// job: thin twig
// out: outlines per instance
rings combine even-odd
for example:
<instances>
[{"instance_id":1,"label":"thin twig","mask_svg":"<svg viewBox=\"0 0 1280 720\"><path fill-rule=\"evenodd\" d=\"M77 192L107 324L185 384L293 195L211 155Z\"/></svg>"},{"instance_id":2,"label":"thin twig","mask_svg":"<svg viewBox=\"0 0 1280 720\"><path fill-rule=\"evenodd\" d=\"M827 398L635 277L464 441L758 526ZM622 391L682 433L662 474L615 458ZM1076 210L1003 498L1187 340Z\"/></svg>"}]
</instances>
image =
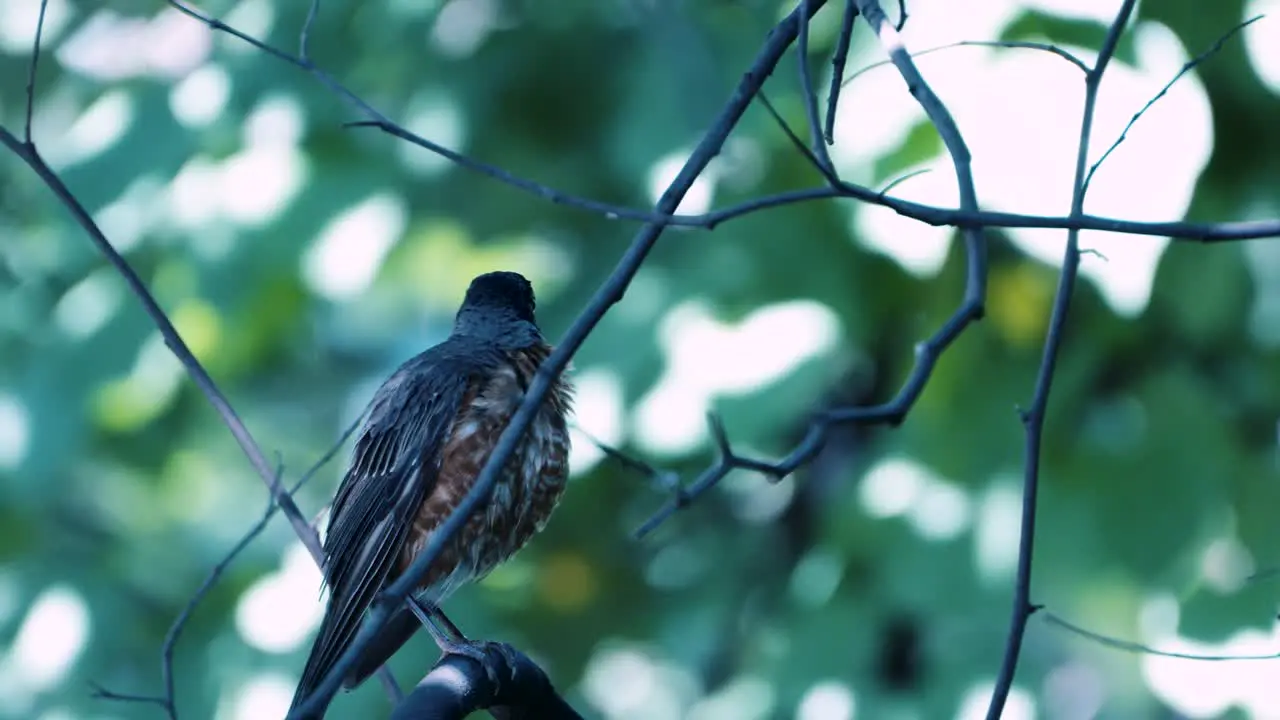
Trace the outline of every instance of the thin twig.
<instances>
[{"instance_id":1,"label":"thin twig","mask_svg":"<svg viewBox=\"0 0 1280 720\"><path fill-rule=\"evenodd\" d=\"M1140 643L1122 640L1097 633L1076 625L1047 610L1042 609L1039 614L1044 621L1102 645L1114 649L1132 653L1187 660L1214 662L1271 660L1280 659L1280 652L1268 654L1240 654L1232 655L1187 653L1161 650Z\"/></svg>"},{"instance_id":2,"label":"thin twig","mask_svg":"<svg viewBox=\"0 0 1280 720\"><path fill-rule=\"evenodd\" d=\"M166 0L167 4L183 14L207 26L212 30L226 33L277 59L307 72L332 92L353 106L364 118L360 120L346 123L345 127L374 127L387 134L423 148L441 156L461 167L481 174L554 203L598 213L610 218L623 218L648 222L666 221L661 214L618 206L562 192L546 185L517 176L495 165L483 162L444 147L412 132L393 121L346 86L318 67L307 57L289 53L230 26L221 21L179 0Z\"/></svg>"},{"instance_id":3,"label":"thin twig","mask_svg":"<svg viewBox=\"0 0 1280 720\"><path fill-rule=\"evenodd\" d=\"M892 180L883 188L879 192L883 194L887 193L909 180L914 178L931 172L931 168L921 168L905 174Z\"/></svg>"},{"instance_id":4,"label":"thin twig","mask_svg":"<svg viewBox=\"0 0 1280 720\"><path fill-rule=\"evenodd\" d=\"M165 697L117 693L106 688L96 683L89 683L91 690L91 697L111 701L155 705L168 712L169 707Z\"/></svg>"},{"instance_id":5,"label":"thin twig","mask_svg":"<svg viewBox=\"0 0 1280 720\"><path fill-rule=\"evenodd\" d=\"M32 133L32 121L34 109L34 99L39 61L42 45L42 39L45 23L48 0L41 0L33 44L32 57L25 91L27 101L25 110L24 129L23 137L25 142L29 144L33 142Z\"/></svg>"},{"instance_id":6,"label":"thin twig","mask_svg":"<svg viewBox=\"0 0 1280 720\"><path fill-rule=\"evenodd\" d=\"M841 29L832 58L832 74L828 94L824 133L825 141L830 145L834 145L834 130L840 93L843 87L843 75L851 45L852 32L859 13L853 0L846 0Z\"/></svg>"},{"instance_id":7,"label":"thin twig","mask_svg":"<svg viewBox=\"0 0 1280 720\"><path fill-rule=\"evenodd\" d=\"M242 551L267 528L280 506L273 500L269 500L263 514L232 548L212 569L167 632L162 648L162 677L170 718L176 718L176 697L172 666L175 648L192 614L208 592L220 579L226 570ZM350 425L333 445L302 475L289 492L293 494L333 459L359 424L359 419ZM277 466L277 479L283 475L283 466Z\"/></svg>"},{"instance_id":8,"label":"thin twig","mask_svg":"<svg viewBox=\"0 0 1280 720\"><path fill-rule=\"evenodd\" d=\"M1067 218L936 207L890 197L868 188L844 181L837 187L824 187L788 191L748 201L719 210L698 214L673 214L616 205L570 194L514 175L502 169L445 148L399 126L310 62L274 47L176 0L165 0L171 7L217 31L226 33L280 60L306 71L366 115L367 119L348 123L352 127L372 127L437 154L466 169L474 171L552 203L600 214L606 218L711 230L720 224L758 211L808 201L845 197L887 207L901 215L935 226L951 226L969 228L1038 228L1094 230L1207 242L1244 240L1280 236L1280 220L1210 223L1162 222L1141 222L1087 215L1072 219ZM1066 52L1034 43L993 43L998 46L1034 47L1072 59Z\"/></svg>"},{"instance_id":9,"label":"thin twig","mask_svg":"<svg viewBox=\"0 0 1280 720\"><path fill-rule=\"evenodd\" d=\"M944 209L885 196L873 190L843 182L836 194L846 194L857 199L889 208L901 215L932 225L980 228L1026 228L1076 230L1092 230L1148 236L1168 237L1173 239L1209 243L1280 237L1280 219L1210 223L1178 222L1135 222L1085 214L1078 217L1032 215L989 211L966 212L962 210ZM787 204L796 198L768 198L769 206ZM824 188L796 193L810 193L803 199L814 199Z\"/></svg>"},{"instance_id":10,"label":"thin twig","mask_svg":"<svg viewBox=\"0 0 1280 720\"><path fill-rule=\"evenodd\" d=\"M735 468L759 472L776 481L788 475L811 460L821 451L832 426L844 424L900 424L921 395L940 357L970 324L982 317L985 298L987 267L985 240L979 230L965 230L967 272L964 297L955 312L929 339L917 345L914 365L908 377L893 399L886 403L871 407L836 408L819 414L812 419L804 438L778 462L741 457L733 451L717 418L712 416L711 425L719 452L718 461L700 473L685 489L641 525L635 532L636 537L643 537L719 482ZM934 123L953 159L961 195L961 208L976 212L977 206L967 148L952 118L918 72L877 3L872 0L859 0L858 10L879 38L913 94Z\"/></svg>"},{"instance_id":11,"label":"thin twig","mask_svg":"<svg viewBox=\"0 0 1280 720\"><path fill-rule=\"evenodd\" d=\"M818 99L809 68L808 39L811 20L801 24L796 43L796 51L802 99L808 124L812 152L817 161L826 171L824 175L837 175L824 139L818 106ZM808 4L813 0L801 0L801 12L808 15Z\"/></svg>"},{"instance_id":12,"label":"thin twig","mask_svg":"<svg viewBox=\"0 0 1280 720\"><path fill-rule=\"evenodd\" d=\"M768 98L767 94L762 90L757 96L757 100L779 127L792 146L816 168L831 185L838 185L840 181L829 161L824 161L815 155L815 151L808 146L796 133L782 116L775 106Z\"/></svg>"},{"instance_id":13,"label":"thin twig","mask_svg":"<svg viewBox=\"0 0 1280 720\"><path fill-rule=\"evenodd\" d=\"M320 0L311 0L300 34L298 58L302 61L308 63L310 62L309 53L309 43L311 30L315 21L319 15Z\"/></svg>"},{"instance_id":14,"label":"thin twig","mask_svg":"<svg viewBox=\"0 0 1280 720\"><path fill-rule=\"evenodd\" d=\"M224 572L245 548L264 531L278 508L276 503L269 501L265 512L220 561L213 567L167 632L162 648L161 671L166 709L170 718L177 719L175 682L173 671L173 658L177 642L196 608L212 588L221 578Z\"/></svg>"},{"instance_id":15,"label":"thin twig","mask_svg":"<svg viewBox=\"0 0 1280 720\"><path fill-rule=\"evenodd\" d=\"M70 212L98 249L124 279L156 326L166 344L216 411L288 517L297 534L315 558L321 558L320 542L310 530L307 521L291 498L280 485L274 469L233 408L191 351L139 276L105 236L85 208L43 159L33 144L20 142L4 129L0 127L0 142L7 146L35 172Z\"/></svg>"},{"instance_id":16,"label":"thin twig","mask_svg":"<svg viewBox=\"0 0 1280 720\"><path fill-rule=\"evenodd\" d=\"M1211 47L1185 63L1175 75L1152 97L1132 117L1115 140L1089 170L1084 183L1086 191L1095 173L1103 163L1127 138L1128 133L1145 113L1157 102L1188 72L1203 63L1222 49L1227 41L1248 26L1261 19L1265 15L1257 15L1238 24L1219 37Z\"/></svg>"},{"instance_id":17,"label":"thin twig","mask_svg":"<svg viewBox=\"0 0 1280 720\"><path fill-rule=\"evenodd\" d=\"M997 41L963 40L912 52L911 57L918 59L942 51L965 47L975 47L1009 49L1025 49L1052 54L1072 64L1084 74L1089 73L1089 66L1077 56L1053 44L1033 41ZM843 80L843 84L847 85L870 71L892 64L890 60L881 60L869 64L861 68Z\"/></svg>"},{"instance_id":18,"label":"thin twig","mask_svg":"<svg viewBox=\"0 0 1280 720\"><path fill-rule=\"evenodd\" d=\"M617 461L626 468L644 475L651 480L658 489L665 492L675 493L680 492L679 475L673 471L660 469L609 444L597 438L577 424L576 429L594 445L609 457Z\"/></svg>"}]
</instances>

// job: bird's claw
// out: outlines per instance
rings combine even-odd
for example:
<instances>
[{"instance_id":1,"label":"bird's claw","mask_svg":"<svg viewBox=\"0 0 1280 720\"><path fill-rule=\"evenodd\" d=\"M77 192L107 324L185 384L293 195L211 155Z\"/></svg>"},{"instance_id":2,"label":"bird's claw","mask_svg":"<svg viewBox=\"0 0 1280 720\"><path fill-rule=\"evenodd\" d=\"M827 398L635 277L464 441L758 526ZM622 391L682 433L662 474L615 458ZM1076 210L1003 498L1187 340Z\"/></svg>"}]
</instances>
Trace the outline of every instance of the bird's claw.
<instances>
[{"instance_id":1,"label":"bird's claw","mask_svg":"<svg viewBox=\"0 0 1280 720\"><path fill-rule=\"evenodd\" d=\"M442 652L446 655L452 654L470 658L478 663L483 668L495 695L499 694L499 690L507 680L513 680L520 665L517 651L510 645L504 642L464 640L460 641L451 640L443 643L438 643ZM498 672L505 666L505 673ZM506 681L501 677L504 673L507 677Z\"/></svg>"}]
</instances>

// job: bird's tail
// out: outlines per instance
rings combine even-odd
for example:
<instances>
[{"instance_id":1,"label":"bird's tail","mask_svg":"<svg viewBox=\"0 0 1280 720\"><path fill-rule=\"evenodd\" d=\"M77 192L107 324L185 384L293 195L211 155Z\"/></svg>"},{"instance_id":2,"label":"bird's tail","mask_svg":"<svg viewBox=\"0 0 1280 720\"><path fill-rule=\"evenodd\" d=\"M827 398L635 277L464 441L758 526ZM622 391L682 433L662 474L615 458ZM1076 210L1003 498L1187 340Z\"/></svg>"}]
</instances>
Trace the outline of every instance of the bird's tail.
<instances>
[{"instance_id":1,"label":"bird's tail","mask_svg":"<svg viewBox=\"0 0 1280 720\"><path fill-rule=\"evenodd\" d=\"M351 667L343 681L343 689L350 689L358 686L390 659L421 626L412 612L402 608L387 623L377 637L366 649ZM338 633L327 612L309 657L289 709L290 715L303 703L324 679L343 654L354 636L354 632ZM315 715L314 719L318 720L321 715Z\"/></svg>"},{"instance_id":2,"label":"bird's tail","mask_svg":"<svg viewBox=\"0 0 1280 720\"><path fill-rule=\"evenodd\" d=\"M318 634L312 646L302 674L289 708L288 715L291 716L324 679L347 647L351 637L340 637L351 633L341 633L332 612L326 611ZM319 720L323 715L323 711L307 717L307 720Z\"/></svg>"}]
</instances>

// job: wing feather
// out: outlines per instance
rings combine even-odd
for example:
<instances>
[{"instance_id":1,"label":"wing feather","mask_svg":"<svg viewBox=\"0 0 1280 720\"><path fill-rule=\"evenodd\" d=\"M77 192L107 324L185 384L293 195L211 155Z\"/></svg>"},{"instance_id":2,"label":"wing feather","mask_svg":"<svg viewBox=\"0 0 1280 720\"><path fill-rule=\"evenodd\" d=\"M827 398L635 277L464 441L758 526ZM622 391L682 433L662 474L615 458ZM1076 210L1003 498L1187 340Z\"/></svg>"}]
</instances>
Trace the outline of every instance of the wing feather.
<instances>
[{"instance_id":1,"label":"wing feather","mask_svg":"<svg viewBox=\"0 0 1280 720\"><path fill-rule=\"evenodd\" d=\"M350 466L334 497L325 544L325 581L331 592L328 606L291 706L291 711L315 689L346 650L375 597L390 578L419 508L433 489L440 469L440 453L452 426L468 399L469 391L498 358L485 348L452 347L455 337L403 364L376 392L354 450ZM359 664L366 675L387 659L363 658ZM399 648L374 647L388 657Z\"/></svg>"}]
</instances>

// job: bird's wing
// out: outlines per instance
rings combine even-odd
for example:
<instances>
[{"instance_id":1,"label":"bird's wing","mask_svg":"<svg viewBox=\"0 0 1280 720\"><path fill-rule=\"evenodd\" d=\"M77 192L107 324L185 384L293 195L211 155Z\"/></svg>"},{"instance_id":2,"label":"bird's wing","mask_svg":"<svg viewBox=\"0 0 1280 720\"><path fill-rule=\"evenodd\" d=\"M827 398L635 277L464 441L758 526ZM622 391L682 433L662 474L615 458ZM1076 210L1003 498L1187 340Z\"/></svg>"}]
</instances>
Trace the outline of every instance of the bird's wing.
<instances>
[{"instance_id":1,"label":"bird's wing","mask_svg":"<svg viewBox=\"0 0 1280 720\"><path fill-rule=\"evenodd\" d=\"M417 511L436 483L441 450L460 411L466 407L487 363L486 353L453 353L447 342L407 362L383 384L375 396L353 452L351 464L335 496L325 545L325 579L331 593L326 612L294 698L291 710L314 690L348 647L365 614L397 562Z\"/></svg>"}]
</instances>

